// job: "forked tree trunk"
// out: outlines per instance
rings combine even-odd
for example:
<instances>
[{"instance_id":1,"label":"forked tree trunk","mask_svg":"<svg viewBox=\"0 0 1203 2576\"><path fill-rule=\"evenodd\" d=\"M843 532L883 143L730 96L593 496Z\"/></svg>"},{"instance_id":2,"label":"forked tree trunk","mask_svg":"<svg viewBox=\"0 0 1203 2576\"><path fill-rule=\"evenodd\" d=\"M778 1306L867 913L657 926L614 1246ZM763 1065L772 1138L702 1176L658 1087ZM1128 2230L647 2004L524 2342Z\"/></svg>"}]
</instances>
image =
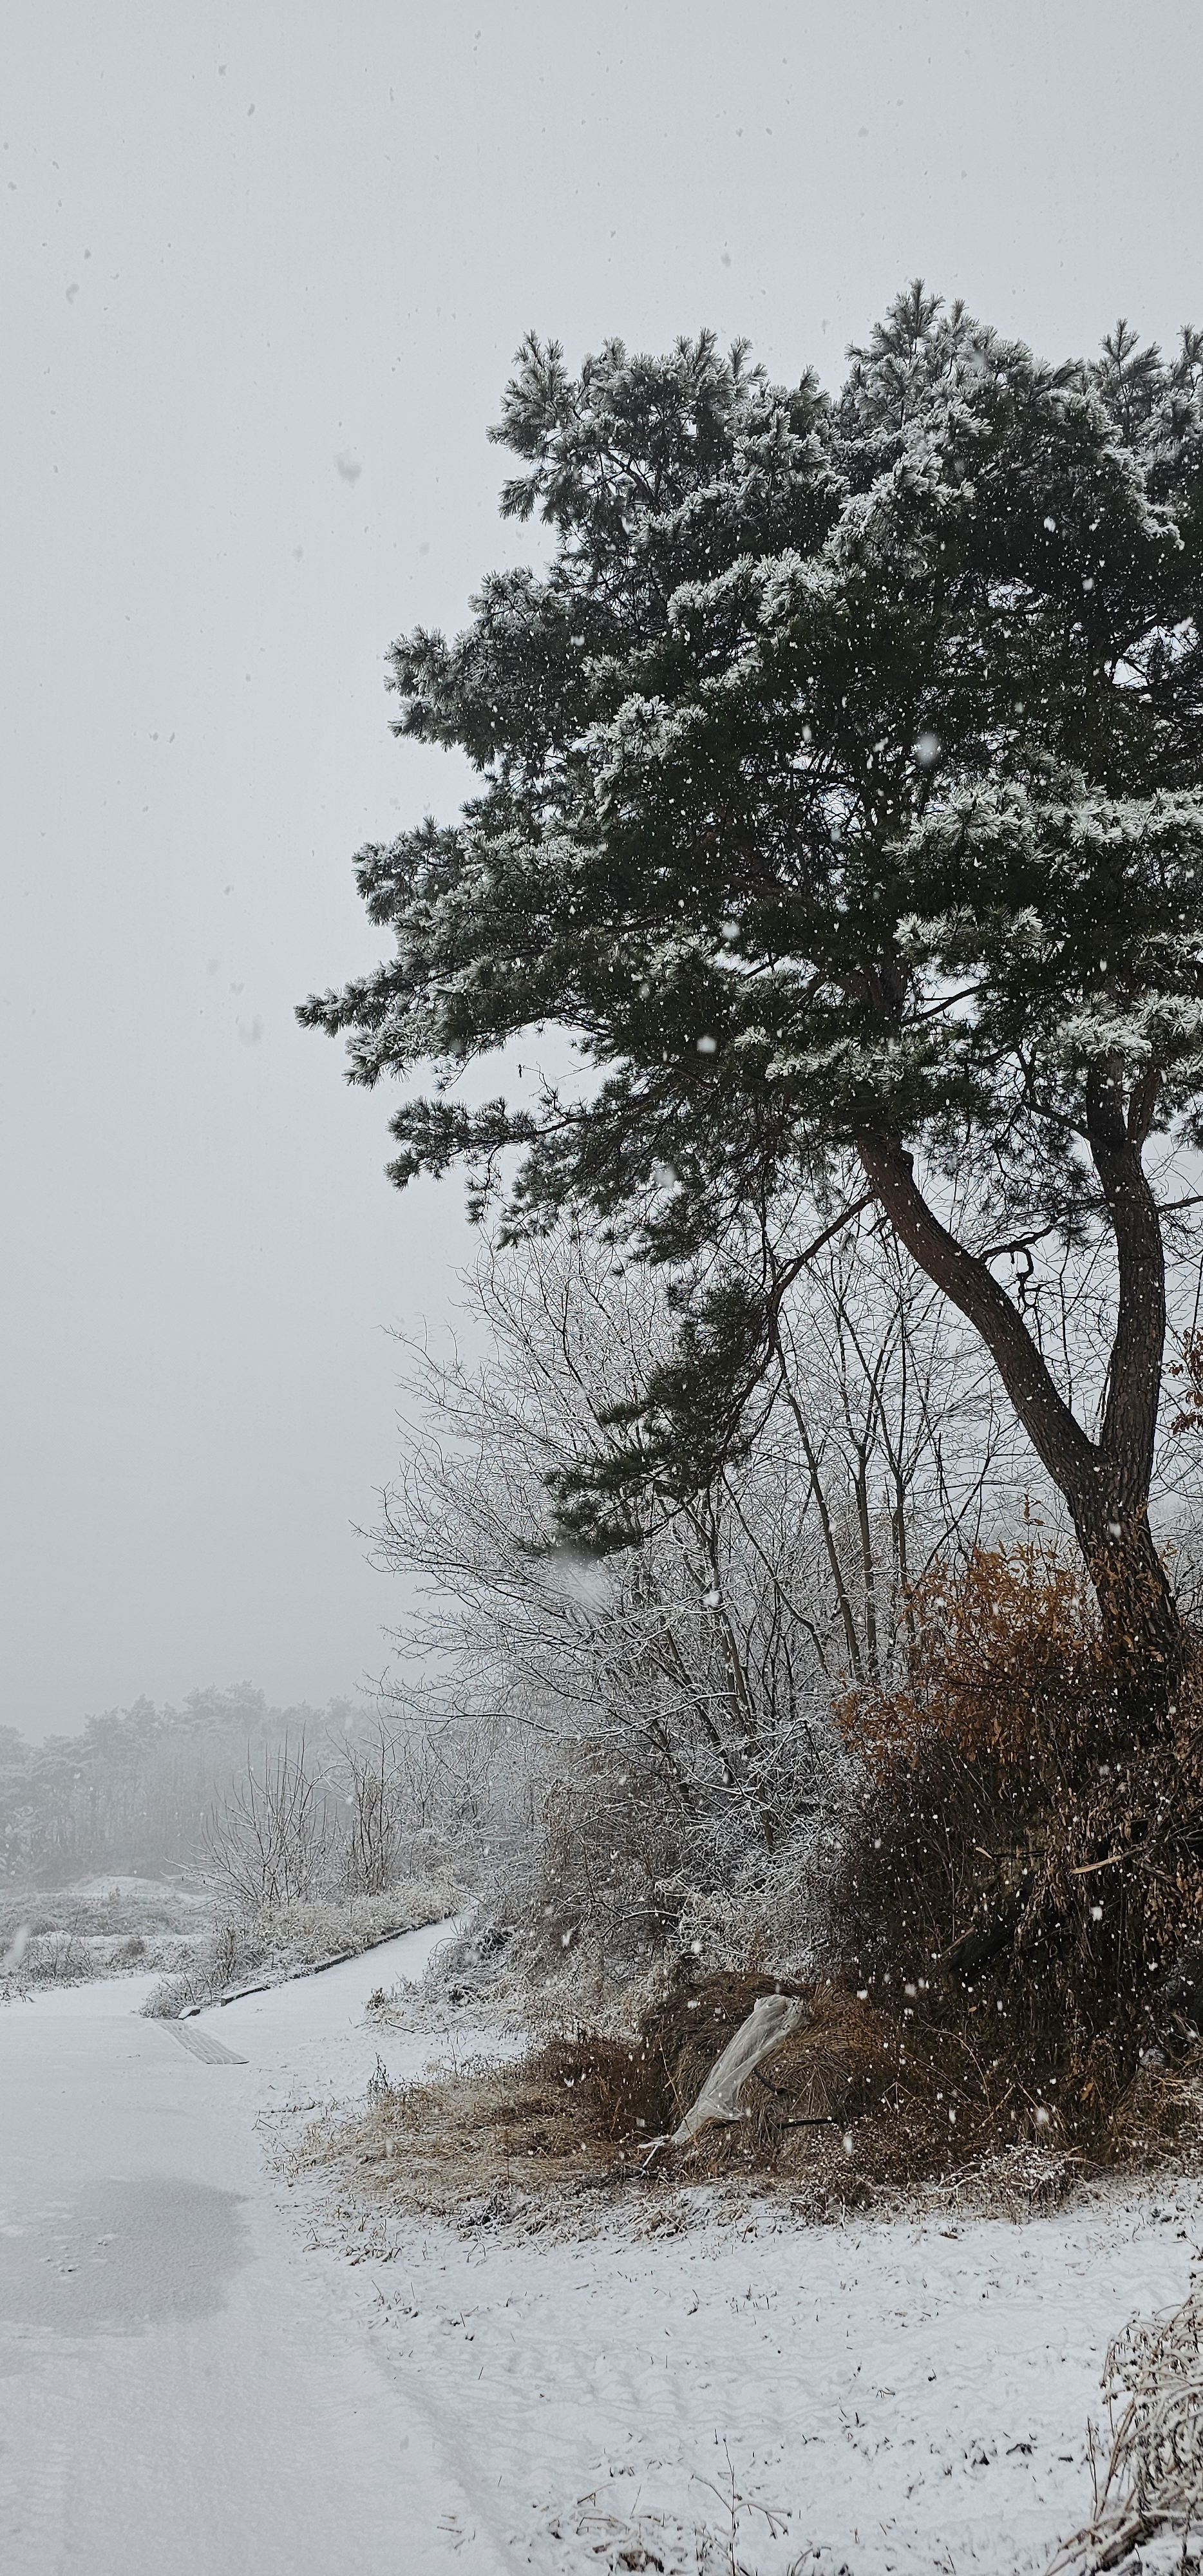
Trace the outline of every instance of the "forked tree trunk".
<instances>
[{"instance_id":1,"label":"forked tree trunk","mask_svg":"<svg viewBox=\"0 0 1203 2576\"><path fill-rule=\"evenodd\" d=\"M958 1243L928 1205L914 1177L913 1158L899 1140L876 1133L858 1138L859 1156L873 1192L912 1258L970 1322L991 1353L1017 1417L1070 1513L1098 1603L1103 1632L1117 1667L1140 1690L1164 1694L1185 1649L1185 1630L1149 1527L1148 1513L1165 1332L1164 1258L1157 1207L1140 1159L1153 1101L1138 1094L1127 1112L1102 1075L1088 1087L1088 1137L1117 1248L1118 1313L1099 1440L1092 1440L1065 1402L1020 1314L982 1259Z\"/></svg>"}]
</instances>

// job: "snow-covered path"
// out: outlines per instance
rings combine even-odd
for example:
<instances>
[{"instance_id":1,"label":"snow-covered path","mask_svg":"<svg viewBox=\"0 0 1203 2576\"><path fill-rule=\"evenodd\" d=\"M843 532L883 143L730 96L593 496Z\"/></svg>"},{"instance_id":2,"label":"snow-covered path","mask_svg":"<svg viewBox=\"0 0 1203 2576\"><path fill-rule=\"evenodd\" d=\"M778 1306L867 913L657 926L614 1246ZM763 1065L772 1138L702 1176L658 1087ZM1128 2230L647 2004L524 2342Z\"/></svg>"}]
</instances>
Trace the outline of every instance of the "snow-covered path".
<instances>
[{"instance_id":1,"label":"snow-covered path","mask_svg":"<svg viewBox=\"0 0 1203 2576\"><path fill-rule=\"evenodd\" d=\"M306 2257L303 2237L265 2164L258 2112L295 2093L308 2058L320 2057L320 2082L361 2087L375 2053L358 2023L365 1997L383 1978L418 1974L438 1932L410 1934L359 1961L206 2016L202 2026L248 2064L205 2064L137 2009L149 1980L117 1981L51 1993L0 2011L0 2563L7 2576L338 2576L343 2570L409 2576L450 2565L465 2524L454 2458L443 2450L414 2372L382 2365L370 2346L356 2277ZM503 2563L482 2534L471 2562L488 2576Z\"/></svg>"},{"instance_id":2,"label":"snow-covered path","mask_svg":"<svg viewBox=\"0 0 1203 2576\"><path fill-rule=\"evenodd\" d=\"M507 2225L461 2235L369 2200L347 2263L348 2190L318 2173L291 2193L270 2154L276 2112L361 2096L380 2052L396 2078L419 2071L430 2041L362 2026L372 1988L421 1971L440 1927L190 2023L247 2063L206 2063L136 2011L149 1979L64 1990L0 2011L0 2570L3 2576L415 2576L525 2569L552 2576L642 2565L693 2576L739 2564L759 2576L1029 2576L1089 2509L1086 2420L1100 2415L1098 2373L1107 2342L1134 2311L1177 2304L1203 2261L1200 2186L1103 2190L1028 2224L940 2217L804 2226L772 2200L716 2217L701 2194L679 2233L671 2205L622 2204L577 2243Z\"/></svg>"}]
</instances>

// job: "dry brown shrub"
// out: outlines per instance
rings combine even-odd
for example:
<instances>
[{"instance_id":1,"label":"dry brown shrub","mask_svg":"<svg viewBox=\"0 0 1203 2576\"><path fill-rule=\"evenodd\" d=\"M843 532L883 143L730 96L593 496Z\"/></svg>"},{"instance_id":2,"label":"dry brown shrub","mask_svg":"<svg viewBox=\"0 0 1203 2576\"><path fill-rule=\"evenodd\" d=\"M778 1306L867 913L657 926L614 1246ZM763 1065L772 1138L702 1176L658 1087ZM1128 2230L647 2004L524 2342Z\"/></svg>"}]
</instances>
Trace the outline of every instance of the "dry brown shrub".
<instances>
[{"instance_id":1,"label":"dry brown shrub","mask_svg":"<svg viewBox=\"0 0 1203 2576\"><path fill-rule=\"evenodd\" d=\"M975 1548L963 1566L939 1560L915 1588L909 1600L909 1680L893 1694L865 1689L845 1694L836 1712L848 1741L878 1777L927 1759L936 1746L966 1761L990 1760L1006 1771L1035 1764L1041 1772L1066 1760L1111 1685L1085 1568L1064 1565L1043 1542L1030 1540L1010 1550Z\"/></svg>"},{"instance_id":2,"label":"dry brown shrub","mask_svg":"<svg viewBox=\"0 0 1203 2576\"><path fill-rule=\"evenodd\" d=\"M842 1722L866 1761L869 1783L839 1895L839 1925L847 1977L895 2013L909 1990L916 2029L938 2026L971 2048L981 2068L988 2120L1000 2144L1039 2127L1047 2139L1096 2155L1131 2151L1134 2123L1125 2108L1147 2052L1185 2058L1197 2043L1196 2004L1203 2007L1203 1664L1193 1648L1172 1696L1108 1668L1083 1577L1036 1542L1011 1552L978 1550L961 1571L939 1567L917 1594L910 1678L905 1691L847 1699Z\"/></svg>"},{"instance_id":3,"label":"dry brown shrub","mask_svg":"<svg viewBox=\"0 0 1203 2576\"><path fill-rule=\"evenodd\" d=\"M804 1994L809 2014L745 2084L741 2120L707 2129L693 2145L670 2156L667 2168L678 2181L755 2173L802 2189L809 2207L891 2202L929 2184L1013 2213L1061 2197L1081 2162L1066 2147L1056 2094L1031 2068L1018 2075L997 2025L975 1997L960 2014L930 1985L885 1987L873 1993L835 1983L783 1990ZM773 1980L696 1977L683 1967L645 2018L644 2029L673 2078L664 2113L675 2121L694 2098L717 2055L759 1994L773 1989Z\"/></svg>"},{"instance_id":4,"label":"dry brown shrub","mask_svg":"<svg viewBox=\"0 0 1203 2576\"><path fill-rule=\"evenodd\" d=\"M1171 1364L1168 1375L1187 1378L1183 1404L1171 1423L1171 1432L1175 1435L1199 1432L1203 1427L1203 1330L1195 1328L1178 1336L1179 1359Z\"/></svg>"},{"instance_id":5,"label":"dry brown shrub","mask_svg":"<svg viewBox=\"0 0 1203 2576\"><path fill-rule=\"evenodd\" d=\"M920 2026L885 2005L835 1985L782 1988L805 1996L808 2016L753 2073L743 2088L740 2120L711 2126L686 2148L672 2152L671 2169L678 2180L756 2173L806 2185L811 2196L847 2203L891 2195L920 2177L944 2177L976 2153L990 2101L972 2057L958 2036ZM696 1977L681 1971L643 2025L672 2077L665 2119L676 2123L695 2098L708 2072L760 1993L777 1990L771 1978Z\"/></svg>"},{"instance_id":6,"label":"dry brown shrub","mask_svg":"<svg viewBox=\"0 0 1203 2576\"><path fill-rule=\"evenodd\" d=\"M1175 2064L1164 2060L1159 2049L1147 2054L1119 2100L1109 2125L1108 2144L1114 2161L1150 2169L1167 2168L1178 2172L1203 2170L1203 2088L1199 2068L1190 2062Z\"/></svg>"}]
</instances>

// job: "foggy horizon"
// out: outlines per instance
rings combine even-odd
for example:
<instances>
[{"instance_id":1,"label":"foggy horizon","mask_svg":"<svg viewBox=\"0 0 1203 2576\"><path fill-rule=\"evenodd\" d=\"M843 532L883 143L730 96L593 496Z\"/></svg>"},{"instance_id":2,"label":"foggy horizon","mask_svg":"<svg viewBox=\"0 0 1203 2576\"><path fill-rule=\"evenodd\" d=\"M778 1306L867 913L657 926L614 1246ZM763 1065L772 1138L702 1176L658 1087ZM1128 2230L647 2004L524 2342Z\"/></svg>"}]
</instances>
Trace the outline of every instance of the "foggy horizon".
<instances>
[{"instance_id":1,"label":"foggy horizon","mask_svg":"<svg viewBox=\"0 0 1203 2576\"><path fill-rule=\"evenodd\" d=\"M1202 312L1195 84L1182 76L1199 23L1184 4L1133 18L1114 5L888 7L616 10L605 26L546 4L401 12L364 0L347 14L313 8L14 12L3 36L7 334L19 399L6 409L8 624L6 687L5 1191L8 1214L3 1723L33 1735L75 1731L90 1713L247 1680L277 1706L349 1696L385 1666L397 1588L367 1566L361 1537L395 1460L396 1329L443 1329L474 1246L458 1177L398 1194L384 1180L392 1097L347 1088L340 1048L295 1026L294 1006L382 953L353 890L355 848L461 802L466 764L391 739L383 659L413 623L459 628L483 573L538 552L540 532L497 519L506 456L485 441L522 333L560 338L573 362L612 334L654 351L707 324L789 382L813 362L830 388L893 295L914 275L1050 357L1091 353L1121 312L1164 345Z\"/></svg>"}]
</instances>

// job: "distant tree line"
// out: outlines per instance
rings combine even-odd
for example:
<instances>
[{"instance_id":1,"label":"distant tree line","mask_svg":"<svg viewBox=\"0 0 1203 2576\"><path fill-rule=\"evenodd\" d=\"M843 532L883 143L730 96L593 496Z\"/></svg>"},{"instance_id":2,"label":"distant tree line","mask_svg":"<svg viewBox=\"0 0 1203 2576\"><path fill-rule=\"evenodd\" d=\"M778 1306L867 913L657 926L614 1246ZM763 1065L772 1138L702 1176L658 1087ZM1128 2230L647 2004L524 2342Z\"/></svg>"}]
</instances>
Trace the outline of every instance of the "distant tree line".
<instances>
[{"instance_id":1,"label":"distant tree line","mask_svg":"<svg viewBox=\"0 0 1203 2576\"><path fill-rule=\"evenodd\" d=\"M60 1883L103 1870L153 1875L194 1864L201 1851L205 1818L247 1760L293 1739L341 1728L351 1709L338 1702L322 1713L308 1706L270 1706L263 1692L243 1684L193 1691L178 1708L140 1698L132 1706L89 1717L81 1733L32 1742L11 1728L0 1729L0 1869L6 1882Z\"/></svg>"}]
</instances>

